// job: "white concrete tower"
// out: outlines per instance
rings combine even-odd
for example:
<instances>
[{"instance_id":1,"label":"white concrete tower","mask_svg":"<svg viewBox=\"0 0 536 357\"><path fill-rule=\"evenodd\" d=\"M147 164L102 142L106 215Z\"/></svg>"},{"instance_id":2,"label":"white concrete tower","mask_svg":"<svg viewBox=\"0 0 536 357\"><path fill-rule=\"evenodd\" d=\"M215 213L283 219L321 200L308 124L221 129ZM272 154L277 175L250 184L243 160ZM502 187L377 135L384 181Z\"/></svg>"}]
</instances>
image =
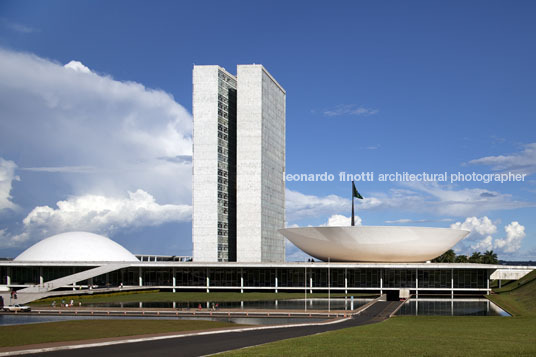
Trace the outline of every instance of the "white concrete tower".
<instances>
[{"instance_id":1,"label":"white concrete tower","mask_svg":"<svg viewBox=\"0 0 536 357\"><path fill-rule=\"evenodd\" d=\"M193 212L192 223L193 259L197 262L215 262L236 261L236 120L236 78L224 69L218 66L194 66L193 73L193 114L194 118L193 141L193 179L192 192Z\"/></svg>"},{"instance_id":2,"label":"white concrete tower","mask_svg":"<svg viewBox=\"0 0 536 357\"><path fill-rule=\"evenodd\" d=\"M285 184L283 178L285 167L285 114L286 92L262 65L238 65L237 72L237 197L237 262L283 262L285 258L285 250L284 237L278 233L278 229L284 228L285 214Z\"/></svg>"}]
</instances>

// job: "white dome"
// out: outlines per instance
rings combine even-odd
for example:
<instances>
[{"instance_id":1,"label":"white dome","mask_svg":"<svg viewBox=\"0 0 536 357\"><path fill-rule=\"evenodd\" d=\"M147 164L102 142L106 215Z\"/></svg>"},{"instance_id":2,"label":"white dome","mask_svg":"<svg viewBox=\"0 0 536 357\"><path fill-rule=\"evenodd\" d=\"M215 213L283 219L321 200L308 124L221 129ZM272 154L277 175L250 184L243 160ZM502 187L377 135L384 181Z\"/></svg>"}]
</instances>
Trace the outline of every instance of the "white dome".
<instances>
[{"instance_id":1,"label":"white dome","mask_svg":"<svg viewBox=\"0 0 536 357\"><path fill-rule=\"evenodd\" d=\"M136 257L126 249L117 243L106 237L88 232L68 232L49 237L31 246L13 260L18 261L60 262L124 262L139 261Z\"/></svg>"}]
</instances>

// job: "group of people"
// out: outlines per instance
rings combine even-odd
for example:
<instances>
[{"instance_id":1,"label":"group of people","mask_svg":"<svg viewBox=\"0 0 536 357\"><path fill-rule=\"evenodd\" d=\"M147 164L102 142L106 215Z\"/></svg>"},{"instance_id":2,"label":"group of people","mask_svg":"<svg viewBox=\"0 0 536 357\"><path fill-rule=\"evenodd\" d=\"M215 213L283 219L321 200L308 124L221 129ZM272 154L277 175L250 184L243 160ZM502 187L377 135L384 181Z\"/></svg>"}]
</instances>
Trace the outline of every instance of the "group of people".
<instances>
[{"instance_id":1,"label":"group of people","mask_svg":"<svg viewBox=\"0 0 536 357\"><path fill-rule=\"evenodd\" d=\"M68 304L63 298L61 301L61 307L73 307L74 305L74 301L72 298ZM57 303L56 303L55 299L51 304L52 307L55 308ZM80 306L82 305L81 301L79 301L78 304L78 306Z\"/></svg>"},{"instance_id":2,"label":"group of people","mask_svg":"<svg viewBox=\"0 0 536 357\"><path fill-rule=\"evenodd\" d=\"M214 311L218 309L219 309L219 304L213 302L210 309ZM202 306L200 303L198 306L198 310L202 310Z\"/></svg>"}]
</instances>

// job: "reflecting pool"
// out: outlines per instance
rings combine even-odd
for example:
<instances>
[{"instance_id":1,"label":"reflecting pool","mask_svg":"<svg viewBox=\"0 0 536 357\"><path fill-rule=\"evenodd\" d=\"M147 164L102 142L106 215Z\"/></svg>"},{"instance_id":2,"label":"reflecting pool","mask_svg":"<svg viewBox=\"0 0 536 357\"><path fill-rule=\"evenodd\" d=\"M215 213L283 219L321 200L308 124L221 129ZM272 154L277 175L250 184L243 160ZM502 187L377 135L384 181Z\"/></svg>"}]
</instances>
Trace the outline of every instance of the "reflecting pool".
<instances>
[{"instance_id":1,"label":"reflecting pool","mask_svg":"<svg viewBox=\"0 0 536 357\"><path fill-rule=\"evenodd\" d=\"M200 306L203 308L211 308L217 304L219 309L268 310L338 310L338 311L355 309L363 305L373 299L352 299L334 298L329 300L324 298L322 299L302 299L282 300L260 301L242 301L220 302L216 301L192 302L125 302L103 303L87 303L83 305L86 307L104 307L127 308L153 308L196 309Z\"/></svg>"},{"instance_id":2,"label":"reflecting pool","mask_svg":"<svg viewBox=\"0 0 536 357\"><path fill-rule=\"evenodd\" d=\"M462 298L448 299L430 299L423 298L419 299L412 299L406 302L397 313L397 315L415 315L430 316L434 315L439 316L511 316L508 313L489 300L484 298L474 298L466 299Z\"/></svg>"},{"instance_id":3,"label":"reflecting pool","mask_svg":"<svg viewBox=\"0 0 536 357\"><path fill-rule=\"evenodd\" d=\"M265 325L292 324L311 323L325 321L332 318L325 318L293 317L289 318L285 317L153 317L131 316L59 316L57 315L51 316L28 314L29 315L20 314L15 315L0 315L0 326L4 326L39 323L63 321L82 320L100 320L119 319L123 320L128 319L142 319L187 320L201 320L227 322L246 325Z\"/></svg>"}]
</instances>

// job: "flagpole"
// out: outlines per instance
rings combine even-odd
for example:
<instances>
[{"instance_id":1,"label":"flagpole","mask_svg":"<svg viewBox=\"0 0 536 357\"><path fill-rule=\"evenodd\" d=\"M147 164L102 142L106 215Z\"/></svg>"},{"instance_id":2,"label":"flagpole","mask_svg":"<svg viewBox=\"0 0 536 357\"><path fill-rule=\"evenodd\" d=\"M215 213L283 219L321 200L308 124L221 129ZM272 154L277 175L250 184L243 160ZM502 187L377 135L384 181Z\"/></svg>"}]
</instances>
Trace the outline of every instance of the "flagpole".
<instances>
[{"instance_id":1,"label":"flagpole","mask_svg":"<svg viewBox=\"0 0 536 357\"><path fill-rule=\"evenodd\" d=\"M352 205L351 222L351 226L355 226L354 209L354 194L353 189L354 185L354 181L352 181Z\"/></svg>"}]
</instances>

